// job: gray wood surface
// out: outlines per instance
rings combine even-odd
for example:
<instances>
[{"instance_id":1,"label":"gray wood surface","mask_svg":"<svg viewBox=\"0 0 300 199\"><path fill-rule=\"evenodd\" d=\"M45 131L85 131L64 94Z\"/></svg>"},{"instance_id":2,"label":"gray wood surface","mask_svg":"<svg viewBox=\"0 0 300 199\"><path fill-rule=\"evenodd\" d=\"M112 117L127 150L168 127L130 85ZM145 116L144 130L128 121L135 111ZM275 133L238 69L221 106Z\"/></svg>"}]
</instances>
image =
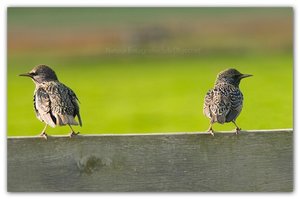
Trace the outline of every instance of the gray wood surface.
<instances>
[{"instance_id":1,"label":"gray wood surface","mask_svg":"<svg viewBox=\"0 0 300 199\"><path fill-rule=\"evenodd\" d=\"M217 133L213 136L203 133L144 134L140 135L87 135L70 138L60 136L56 137L51 137L47 140L34 137L8 137L7 142L7 188L9 192L74 191L129 192L133 191L140 192L165 191L184 192L188 191L197 192L226 192L230 191L239 192L288 192L293 191L293 130L283 130L281 131L254 131L242 132L239 136L232 133Z\"/></svg>"}]
</instances>

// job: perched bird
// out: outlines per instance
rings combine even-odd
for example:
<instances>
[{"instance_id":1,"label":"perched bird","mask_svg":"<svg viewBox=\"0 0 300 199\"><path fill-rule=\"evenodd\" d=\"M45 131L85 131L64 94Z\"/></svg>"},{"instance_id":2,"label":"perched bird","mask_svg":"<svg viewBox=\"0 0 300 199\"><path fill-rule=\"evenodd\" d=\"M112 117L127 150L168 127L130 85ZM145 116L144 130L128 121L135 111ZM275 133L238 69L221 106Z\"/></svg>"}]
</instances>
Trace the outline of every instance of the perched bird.
<instances>
[{"instance_id":1,"label":"perched bird","mask_svg":"<svg viewBox=\"0 0 300 199\"><path fill-rule=\"evenodd\" d=\"M69 125L71 129L70 137L77 135L71 126L72 125L78 125L78 122L74 121L77 115L80 126L82 126L82 123L79 111L78 99L74 92L64 84L60 83L55 73L49 66L43 65L38 65L29 72L24 74L20 74L20 76L25 76L31 78L35 84L34 97L34 108L36 116L38 119L46 124L40 135L47 139L46 129L48 125L52 127L59 126Z\"/></svg>"},{"instance_id":2,"label":"perched bird","mask_svg":"<svg viewBox=\"0 0 300 199\"><path fill-rule=\"evenodd\" d=\"M233 122L236 127L236 134L238 134L241 129L237 125L235 121L239 115L242 109L243 103L243 95L239 88L239 86L241 79L252 76L253 75L247 74L243 74L235 69L230 68L219 73L218 75L213 89L209 90L206 95L204 101L204 106L203 111L204 115L210 119L210 125L208 131L214 136L212 127L213 123L220 123L222 124L226 122Z\"/></svg>"}]
</instances>

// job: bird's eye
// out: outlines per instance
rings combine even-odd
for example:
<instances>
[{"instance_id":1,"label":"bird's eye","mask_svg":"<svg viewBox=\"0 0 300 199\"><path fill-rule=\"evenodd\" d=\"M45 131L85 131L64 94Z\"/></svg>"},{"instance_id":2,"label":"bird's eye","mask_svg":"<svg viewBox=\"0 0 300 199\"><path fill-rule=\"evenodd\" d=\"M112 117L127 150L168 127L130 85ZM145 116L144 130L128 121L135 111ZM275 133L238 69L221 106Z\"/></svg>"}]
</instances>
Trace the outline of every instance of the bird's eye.
<instances>
[{"instance_id":1,"label":"bird's eye","mask_svg":"<svg viewBox=\"0 0 300 199\"><path fill-rule=\"evenodd\" d=\"M37 74L35 72L31 72L30 75L35 76Z\"/></svg>"}]
</instances>

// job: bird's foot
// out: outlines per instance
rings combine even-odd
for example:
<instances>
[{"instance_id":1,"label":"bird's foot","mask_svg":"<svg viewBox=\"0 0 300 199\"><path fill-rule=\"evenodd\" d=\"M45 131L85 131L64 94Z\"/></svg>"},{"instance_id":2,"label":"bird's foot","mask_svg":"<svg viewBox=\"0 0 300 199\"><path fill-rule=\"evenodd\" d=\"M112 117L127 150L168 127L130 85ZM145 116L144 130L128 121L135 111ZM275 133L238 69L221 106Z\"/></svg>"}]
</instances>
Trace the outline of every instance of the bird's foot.
<instances>
[{"instance_id":1,"label":"bird's foot","mask_svg":"<svg viewBox=\"0 0 300 199\"><path fill-rule=\"evenodd\" d=\"M46 132L42 132L39 136L45 139L46 141L48 138L48 134L47 136Z\"/></svg>"},{"instance_id":2,"label":"bird's foot","mask_svg":"<svg viewBox=\"0 0 300 199\"><path fill-rule=\"evenodd\" d=\"M210 128L206 131L209 133L213 136L214 136L214 132L212 128Z\"/></svg>"},{"instance_id":3,"label":"bird's foot","mask_svg":"<svg viewBox=\"0 0 300 199\"><path fill-rule=\"evenodd\" d=\"M237 127L236 130L236 135L240 134L241 128Z\"/></svg>"},{"instance_id":4,"label":"bird's foot","mask_svg":"<svg viewBox=\"0 0 300 199\"><path fill-rule=\"evenodd\" d=\"M81 132L77 132L77 133L73 131L69 134L70 139L71 138L76 136Z\"/></svg>"}]
</instances>

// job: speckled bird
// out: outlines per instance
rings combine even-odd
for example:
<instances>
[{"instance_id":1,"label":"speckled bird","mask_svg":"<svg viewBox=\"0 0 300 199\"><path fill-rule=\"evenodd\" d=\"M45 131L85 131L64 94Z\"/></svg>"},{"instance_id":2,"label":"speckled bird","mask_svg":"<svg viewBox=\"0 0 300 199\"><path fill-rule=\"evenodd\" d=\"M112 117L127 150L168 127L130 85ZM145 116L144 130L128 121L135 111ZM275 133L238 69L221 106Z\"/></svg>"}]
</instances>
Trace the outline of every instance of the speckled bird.
<instances>
[{"instance_id":1,"label":"speckled bird","mask_svg":"<svg viewBox=\"0 0 300 199\"><path fill-rule=\"evenodd\" d=\"M31 78L35 84L34 97L34 108L36 116L38 119L46 124L40 135L41 136L47 139L46 129L48 125L52 127L68 125L71 129L70 137L78 134L73 129L71 125L78 125L82 126L82 123L79 111L78 99L75 93L71 89L60 82L59 81L55 73L49 66L43 65L38 65L29 72L24 74L20 74L20 76L25 76ZM75 119L76 115L78 119L78 123Z\"/></svg>"},{"instance_id":2,"label":"speckled bird","mask_svg":"<svg viewBox=\"0 0 300 199\"><path fill-rule=\"evenodd\" d=\"M238 70L230 68L219 73L218 75L213 89L209 90L206 95L204 101L204 107L203 109L204 115L210 119L210 125L208 131L213 135L213 130L212 126L215 122L222 124L226 123L231 122L236 126L236 135L241 130L236 123L236 120L240 113L242 109L243 105L243 95L239 88L239 86L241 79L252 76L253 75L247 74L241 74Z\"/></svg>"}]
</instances>

